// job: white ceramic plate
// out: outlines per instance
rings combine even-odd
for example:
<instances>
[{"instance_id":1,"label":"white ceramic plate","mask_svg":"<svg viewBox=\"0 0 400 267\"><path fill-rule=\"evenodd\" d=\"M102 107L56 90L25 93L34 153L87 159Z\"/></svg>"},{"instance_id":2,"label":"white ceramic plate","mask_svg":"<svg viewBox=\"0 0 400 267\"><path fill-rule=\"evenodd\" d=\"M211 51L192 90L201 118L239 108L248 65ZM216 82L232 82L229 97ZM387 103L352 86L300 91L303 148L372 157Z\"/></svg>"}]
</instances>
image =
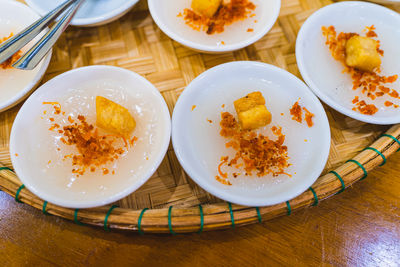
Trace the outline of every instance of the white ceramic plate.
<instances>
[{"instance_id":1,"label":"white ceramic plate","mask_svg":"<svg viewBox=\"0 0 400 267\"><path fill-rule=\"evenodd\" d=\"M249 206L263 206L276 204L292 199L303 192L312 185L319 176L324 167L328 157L330 145L330 129L326 114L321 104L303 82L293 75L274 66L262 63L244 61L224 64L208 70L192 81L179 98L174 110L172 122L172 141L178 159L190 177L205 190L220 198L233 203ZM221 111L228 111L236 116L233 105L233 101L255 91L261 91L266 100L266 105L272 114L272 123L260 130L271 138L276 139L271 133L271 126L281 126L286 139L284 144L288 146L289 161L292 165L286 171L294 176L280 175L274 178L270 175L261 178L256 176L248 177L242 175L237 178L228 178L233 186L226 186L217 181L215 177L218 173L217 169L221 156L234 155L234 151L225 147L227 140L220 136L220 129ZM289 110L300 97L300 104L315 114L314 120L315 125L309 129L305 122L301 124L292 120ZM193 105L197 105L195 109L191 111ZM206 121L210 119L213 123Z\"/></svg>"},{"instance_id":2,"label":"white ceramic plate","mask_svg":"<svg viewBox=\"0 0 400 267\"><path fill-rule=\"evenodd\" d=\"M256 16L247 19L243 21L239 21L225 27L224 33L208 35L203 31L197 31L186 25L183 17L177 17L178 14L183 12L185 8L190 8L192 0L176 0L172 1L158 0L148 0L149 9L154 20L163 32L176 41L183 45L198 51L213 53L219 53L237 50L247 46L255 42L261 38L272 28L278 17L281 4L281 0L251 0L257 6L254 12ZM252 32L246 32L250 28L255 30Z\"/></svg>"},{"instance_id":3,"label":"white ceramic plate","mask_svg":"<svg viewBox=\"0 0 400 267\"><path fill-rule=\"evenodd\" d=\"M309 17L302 27L298 35L296 46L296 58L301 73L305 81L317 96L328 105L340 112L355 119L365 122L377 124L394 124L400 122L400 109L385 106L384 102L388 100L400 105L400 101L386 95L373 101L362 95L360 89L353 91L350 74L342 73L344 67L332 57L321 31L321 26L335 26L337 32L360 32L367 26L375 25L378 38L381 42L381 48L385 51L385 55L382 59L382 75L387 76L400 73L400 52L398 44L400 43L400 14L381 6L365 2L340 2L322 8ZM372 103L378 107L379 111L373 115L364 115L352 110L352 101L357 94L368 103ZM388 85L389 87L400 91L400 80Z\"/></svg>"},{"instance_id":4,"label":"white ceramic plate","mask_svg":"<svg viewBox=\"0 0 400 267\"><path fill-rule=\"evenodd\" d=\"M77 69L67 72L49 81L40 87L23 105L16 118L11 131L10 146L11 159L16 172L20 179L32 193L51 203L70 208L87 208L105 205L116 201L128 195L137 189L149 179L161 162L168 148L170 137L170 115L166 104L162 96L154 86L144 78L137 74L121 68L106 66L92 66ZM139 137L135 146L117 160L104 166L109 169L110 174L104 175L99 167L94 174L88 170L83 176L78 177L72 174L72 164L70 159L63 160L65 155L77 153L75 146L68 146L59 141L62 135L48 130L52 124L49 117L54 117L57 123L60 118L52 114L52 107L48 105L42 105L44 101L59 101L66 115L60 125L68 124L65 117L69 115L76 119L79 114L86 116L88 122L94 124L96 120L95 99L97 95L104 96L126 107L134 117L137 123L133 135ZM124 146L121 139L120 145ZM111 174L114 169L115 175ZM42 113L47 110L46 114Z\"/></svg>"},{"instance_id":5,"label":"white ceramic plate","mask_svg":"<svg viewBox=\"0 0 400 267\"><path fill-rule=\"evenodd\" d=\"M46 57L42 61L34 70L28 71L12 68L4 70L5 69L0 68L0 112L10 108L14 106L24 99L38 84L44 75L48 67L51 57L51 50ZM11 0L0 0L0 39L7 37L12 33L16 34L40 18L37 14L27 6L21 3ZM22 49L22 52L26 52L41 37L35 38L35 39Z\"/></svg>"},{"instance_id":6,"label":"white ceramic plate","mask_svg":"<svg viewBox=\"0 0 400 267\"><path fill-rule=\"evenodd\" d=\"M84 2L73 19L70 25L81 26L97 26L105 24L113 21L121 17L129 11L139 0L85 0ZM26 0L27 4L37 11L37 12L43 16L56 7L64 2L66 0Z\"/></svg>"}]
</instances>

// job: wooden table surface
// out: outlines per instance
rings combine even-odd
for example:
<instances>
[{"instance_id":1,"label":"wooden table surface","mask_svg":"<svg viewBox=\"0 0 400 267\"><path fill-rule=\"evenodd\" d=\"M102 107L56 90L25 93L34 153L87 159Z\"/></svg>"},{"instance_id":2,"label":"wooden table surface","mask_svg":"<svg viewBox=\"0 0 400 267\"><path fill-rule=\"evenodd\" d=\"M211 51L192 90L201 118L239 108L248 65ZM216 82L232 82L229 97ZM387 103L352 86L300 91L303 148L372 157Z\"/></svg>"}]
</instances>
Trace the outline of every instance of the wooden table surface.
<instances>
[{"instance_id":1,"label":"wooden table surface","mask_svg":"<svg viewBox=\"0 0 400 267\"><path fill-rule=\"evenodd\" d=\"M186 266L222 265L269 266L281 265L294 266L399 266L400 260L400 153L391 157L386 165L370 173L368 177L342 193L322 202L318 206L260 224L222 231L173 236L167 235L140 235L127 232L106 232L101 228L74 225L76 224L53 216L48 216L24 204L17 204L12 197L0 191L0 258L3 266L40 265L59 265L80 266L84 265L115 266L124 266L129 264L137 266L175 265Z\"/></svg>"}]
</instances>

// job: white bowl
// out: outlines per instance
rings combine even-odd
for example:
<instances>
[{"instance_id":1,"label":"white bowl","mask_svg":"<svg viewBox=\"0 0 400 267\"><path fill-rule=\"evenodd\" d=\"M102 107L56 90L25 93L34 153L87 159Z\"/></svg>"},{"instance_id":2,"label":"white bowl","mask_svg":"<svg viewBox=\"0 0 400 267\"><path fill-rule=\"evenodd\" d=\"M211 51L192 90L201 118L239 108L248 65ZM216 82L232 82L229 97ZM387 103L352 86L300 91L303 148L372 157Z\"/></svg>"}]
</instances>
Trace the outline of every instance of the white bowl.
<instances>
[{"instance_id":1,"label":"white bowl","mask_svg":"<svg viewBox=\"0 0 400 267\"><path fill-rule=\"evenodd\" d=\"M172 1L158 0L149 0L148 3L150 12L154 20L161 30L171 38L185 46L201 52L212 53L219 53L232 51L240 49L250 45L262 38L272 27L278 18L281 4L281 0L251 0L256 6L255 12L256 16L245 20L236 22L231 25L225 27L224 33L208 35L203 31L197 31L186 25L183 17L176 16L186 8L190 8L191 0L176 0ZM252 32L246 32L250 28L255 30Z\"/></svg>"},{"instance_id":2,"label":"white bowl","mask_svg":"<svg viewBox=\"0 0 400 267\"><path fill-rule=\"evenodd\" d=\"M172 139L174 148L179 161L190 177L205 190L220 198L233 203L249 206L263 206L276 204L292 199L309 188L319 176L325 165L328 157L330 146L330 129L326 114L321 104L303 82L293 75L284 70L268 64L244 61L224 64L208 70L192 81L179 98L175 107L172 120ZM231 186L223 185L215 179L221 156L234 156L234 151L225 147L227 140L219 135L220 129L221 112L226 111L236 114L233 105L233 101L253 91L261 91L266 99L266 105L273 115L271 124L263 128L262 132L271 138L276 139L270 132L271 125L282 126L282 131L286 136L285 144L288 148L289 161L292 165L286 171L294 176L290 178L285 175L259 177L255 176L249 177L242 175L237 178L230 178ZM300 97L300 103L315 114L313 127L309 128L305 123L301 124L292 120L289 110ZM191 111L193 105L197 106Z\"/></svg>"},{"instance_id":3,"label":"white bowl","mask_svg":"<svg viewBox=\"0 0 400 267\"><path fill-rule=\"evenodd\" d=\"M133 72L120 68L108 66L91 66L73 70L60 75L47 82L28 98L17 115L11 131L10 146L11 159L17 175L30 191L46 201L68 208L87 208L105 205L116 201L130 194L146 182L153 174L160 164L167 150L170 139L170 115L166 104L160 93L151 83L141 76ZM133 134L139 138L134 147L129 150L127 154L110 164L103 166L109 169L110 174L103 175L100 169L93 173L88 170L83 176L78 177L72 174L72 164L69 160L63 161L65 155L77 153L75 146L63 145L59 138L63 135L48 130L52 124L49 117L60 118L52 114L52 107L41 103L48 101L57 101L61 103L63 110L74 118L81 114L87 117L87 121L94 124L96 120L95 99L97 95L104 96L126 107L135 118L137 124ZM61 125L68 124L64 121ZM111 174L114 169L115 175Z\"/></svg>"},{"instance_id":4,"label":"white bowl","mask_svg":"<svg viewBox=\"0 0 400 267\"><path fill-rule=\"evenodd\" d=\"M48 54L34 70L29 71L12 68L5 70L0 68L0 112L10 108L14 106L24 99L39 83L43 77L48 67L51 57L51 50ZM16 34L40 18L34 11L24 4L10 0L0 0L0 38L9 36L11 32ZM41 37L37 37L21 50L25 53Z\"/></svg>"},{"instance_id":5,"label":"white bowl","mask_svg":"<svg viewBox=\"0 0 400 267\"><path fill-rule=\"evenodd\" d=\"M85 0L75 16L72 20L71 25L78 26L96 26L103 25L118 19L127 13L139 0ZM37 11L37 12L43 16L56 7L64 2L66 0L26 0L27 4Z\"/></svg>"},{"instance_id":6,"label":"white bowl","mask_svg":"<svg viewBox=\"0 0 400 267\"><path fill-rule=\"evenodd\" d=\"M341 63L334 59L325 43L326 40L321 31L321 26L335 26L337 32L360 32L367 26L375 25L378 38L381 42L381 47L385 52L382 62L382 75L387 76L400 73L400 52L398 48L400 41L400 14L379 5L365 2L341 2L326 6L311 15L303 25L299 32L296 44L296 58L299 69L304 80L319 98L334 109L350 117L364 122L378 124L391 124L400 123L400 108L386 107L383 103L388 100L400 105L400 101L386 95L373 101L365 97L359 90L352 90L353 85L350 75L342 72L344 68ZM379 110L375 115L365 115L352 110L352 101L356 95L370 103L376 105ZM387 86L400 92L400 80Z\"/></svg>"}]
</instances>

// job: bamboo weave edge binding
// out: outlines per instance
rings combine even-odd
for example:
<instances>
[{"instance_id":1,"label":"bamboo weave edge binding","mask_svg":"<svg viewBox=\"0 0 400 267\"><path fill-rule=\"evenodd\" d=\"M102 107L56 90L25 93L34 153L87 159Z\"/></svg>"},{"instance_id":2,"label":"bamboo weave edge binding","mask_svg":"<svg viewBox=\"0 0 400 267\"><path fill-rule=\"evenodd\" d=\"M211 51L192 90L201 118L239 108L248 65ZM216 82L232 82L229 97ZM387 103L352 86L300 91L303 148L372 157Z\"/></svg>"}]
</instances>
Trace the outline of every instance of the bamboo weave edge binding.
<instances>
[{"instance_id":1,"label":"bamboo weave edge binding","mask_svg":"<svg viewBox=\"0 0 400 267\"><path fill-rule=\"evenodd\" d=\"M143 210L132 210L124 208L115 208L109 215L110 207L101 207L87 210L81 209L78 214L77 210L63 208L43 201L24 188L14 173L0 163L0 188L4 191L13 196L17 195L18 200L41 210L46 209L46 213L58 216L75 222L104 227L105 219L109 228L130 230L151 233L170 233L172 228L175 233L206 231L227 228L231 228L233 223L236 227L261 221L259 214L263 221L287 214L292 211L311 206L341 191L343 187L341 182L336 175L329 173L319 178L312 186L312 190L308 190L299 196L286 203L260 208L232 205L232 214L229 206L225 202L213 204L203 205L200 212L199 206L184 209L178 207L149 210L144 214ZM346 188L365 177L366 172L370 171L382 164L383 160L381 155L373 150L364 150L355 157L334 170L343 180ZM395 141L392 137L399 140L400 136L400 124L392 127L369 147L376 148L386 159L400 148L399 142ZM354 161L359 162L365 169L360 168ZM139 219L141 226L138 230Z\"/></svg>"}]
</instances>

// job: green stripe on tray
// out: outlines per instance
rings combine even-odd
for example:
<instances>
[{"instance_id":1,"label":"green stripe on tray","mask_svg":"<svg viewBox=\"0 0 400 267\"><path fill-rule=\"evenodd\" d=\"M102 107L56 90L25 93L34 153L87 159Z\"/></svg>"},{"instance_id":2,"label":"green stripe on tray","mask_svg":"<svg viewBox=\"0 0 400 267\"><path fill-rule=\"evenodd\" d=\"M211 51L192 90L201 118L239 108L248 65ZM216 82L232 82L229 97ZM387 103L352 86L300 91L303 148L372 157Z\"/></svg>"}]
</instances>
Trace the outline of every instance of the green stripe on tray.
<instances>
[{"instance_id":1,"label":"green stripe on tray","mask_svg":"<svg viewBox=\"0 0 400 267\"><path fill-rule=\"evenodd\" d=\"M23 203L19 200L19 195L21 191L21 190L25 188L25 185L23 184L17 189L15 197L15 201L19 203Z\"/></svg>"},{"instance_id":2,"label":"green stripe on tray","mask_svg":"<svg viewBox=\"0 0 400 267\"><path fill-rule=\"evenodd\" d=\"M144 208L141 212L138 219L138 231L140 235L144 235L144 233L141 228L141 224L143 216L146 210L147 212L148 208Z\"/></svg>"},{"instance_id":3,"label":"green stripe on tray","mask_svg":"<svg viewBox=\"0 0 400 267\"><path fill-rule=\"evenodd\" d=\"M232 228L235 228L235 223L234 216L231 203L229 201L228 204L231 220L231 224Z\"/></svg>"},{"instance_id":4,"label":"green stripe on tray","mask_svg":"<svg viewBox=\"0 0 400 267\"><path fill-rule=\"evenodd\" d=\"M78 213L79 209L75 209L74 214L74 222L79 225L85 225L83 223L78 220Z\"/></svg>"},{"instance_id":5,"label":"green stripe on tray","mask_svg":"<svg viewBox=\"0 0 400 267\"><path fill-rule=\"evenodd\" d=\"M348 162L352 162L356 164L363 170L364 174L364 176L359 180L362 180L366 178L368 174L365 168L362 164L357 161L353 159L346 161L346 163Z\"/></svg>"},{"instance_id":6,"label":"green stripe on tray","mask_svg":"<svg viewBox=\"0 0 400 267\"><path fill-rule=\"evenodd\" d=\"M204 225L204 216L203 209L201 204L199 204L200 220L200 228L198 232L199 233L201 233L203 231Z\"/></svg>"},{"instance_id":7,"label":"green stripe on tray","mask_svg":"<svg viewBox=\"0 0 400 267\"><path fill-rule=\"evenodd\" d=\"M286 201L287 209L287 215L291 215L292 211L291 206L289 202L290 201Z\"/></svg>"},{"instance_id":8,"label":"green stripe on tray","mask_svg":"<svg viewBox=\"0 0 400 267\"><path fill-rule=\"evenodd\" d=\"M114 206L111 206L106 215L104 221L104 228L107 232L108 231L110 230L107 224L108 219L111 213L114 209L118 207L117 205L112 205Z\"/></svg>"},{"instance_id":9,"label":"green stripe on tray","mask_svg":"<svg viewBox=\"0 0 400 267\"><path fill-rule=\"evenodd\" d=\"M363 150L371 150L375 152L381 156L383 160L383 162L378 166L383 166L386 162L386 158L380 151L375 148L371 147L368 147Z\"/></svg>"},{"instance_id":10,"label":"green stripe on tray","mask_svg":"<svg viewBox=\"0 0 400 267\"><path fill-rule=\"evenodd\" d=\"M0 171L4 170L8 170L14 172L11 168L7 167L0 167Z\"/></svg>"},{"instance_id":11,"label":"green stripe on tray","mask_svg":"<svg viewBox=\"0 0 400 267\"><path fill-rule=\"evenodd\" d=\"M344 191L346 187L345 188L345 184L342 178L337 172L332 170L331 172L330 170L330 173L334 174L339 180L342 186L342 189L335 194L339 194Z\"/></svg>"},{"instance_id":12,"label":"green stripe on tray","mask_svg":"<svg viewBox=\"0 0 400 267\"><path fill-rule=\"evenodd\" d=\"M262 221L262 218L259 207L256 207L256 210L259 223L263 222Z\"/></svg>"},{"instance_id":13,"label":"green stripe on tray","mask_svg":"<svg viewBox=\"0 0 400 267\"><path fill-rule=\"evenodd\" d=\"M44 200L42 210L43 214L48 215L48 211L47 213L46 208L48 203L49 202L45 201Z\"/></svg>"},{"instance_id":14,"label":"green stripe on tray","mask_svg":"<svg viewBox=\"0 0 400 267\"><path fill-rule=\"evenodd\" d=\"M318 197L315 191L312 187L309 187L309 189L312 193L314 197L314 204L313 202L312 206L317 206L319 202L319 201Z\"/></svg>"},{"instance_id":15,"label":"green stripe on tray","mask_svg":"<svg viewBox=\"0 0 400 267\"><path fill-rule=\"evenodd\" d=\"M176 235L176 232L173 231L172 226L172 210L173 206L170 206L168 210L168 224L169 230L172 235Z\"/></svg>"},{"instance_id":16,"label":"green stripe on tray","mask_svg":"<svg viewBox=\"0 0 400 267\"><path fill-rule=\"evenodd\" d=\"M400 141L392 135L386 134L381 135L387 137L388 137L392 139L400 145ZM397 151L398 153L400 151L400 147Z\"/></svg>"}]
</instances>

